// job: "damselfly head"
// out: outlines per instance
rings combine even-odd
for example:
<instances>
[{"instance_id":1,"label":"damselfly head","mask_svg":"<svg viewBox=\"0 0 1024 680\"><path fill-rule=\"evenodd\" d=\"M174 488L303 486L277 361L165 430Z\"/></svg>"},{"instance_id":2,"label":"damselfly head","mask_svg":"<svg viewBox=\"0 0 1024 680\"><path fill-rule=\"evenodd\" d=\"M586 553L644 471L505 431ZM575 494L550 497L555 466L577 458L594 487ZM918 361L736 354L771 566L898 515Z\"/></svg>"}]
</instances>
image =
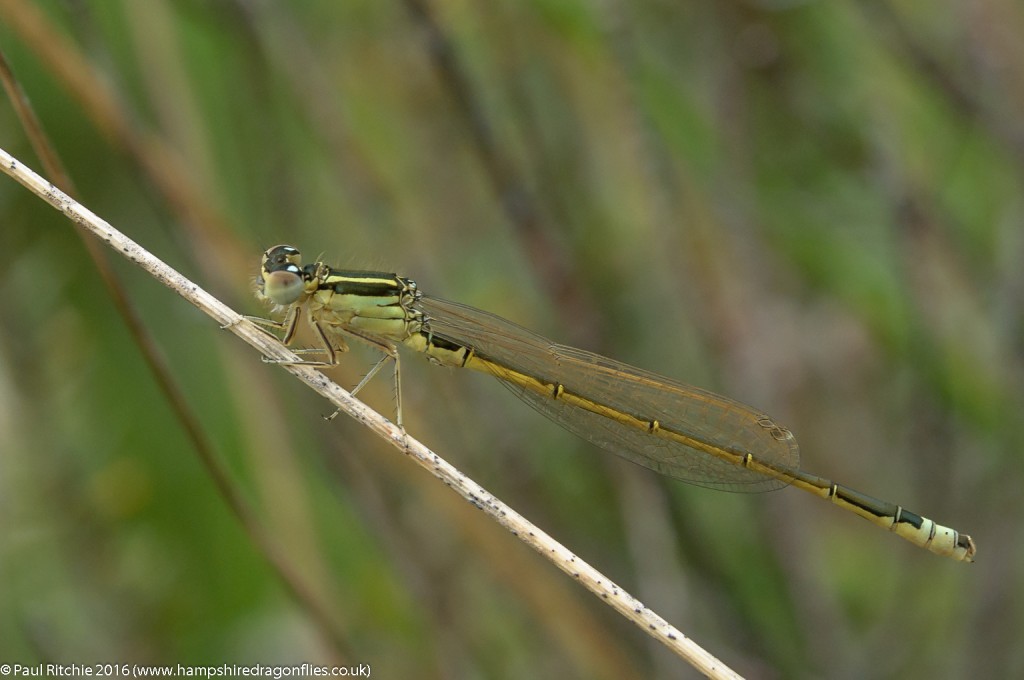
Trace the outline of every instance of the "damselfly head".
<instances>
[{"instance_id":1,"label":"damselfly head","mask_svg":"<svg viewBox=\"0 0 1024 680\"><path fill-rule=\"evenodd\" d=\"M288 306L295 302L305 292L307 275L300 267L302 254L293 246L279 245L267 250L263 255L260 272L256 280L256 295L262 299L267 299L278 306Z\"/></svg>"}]
</instances>

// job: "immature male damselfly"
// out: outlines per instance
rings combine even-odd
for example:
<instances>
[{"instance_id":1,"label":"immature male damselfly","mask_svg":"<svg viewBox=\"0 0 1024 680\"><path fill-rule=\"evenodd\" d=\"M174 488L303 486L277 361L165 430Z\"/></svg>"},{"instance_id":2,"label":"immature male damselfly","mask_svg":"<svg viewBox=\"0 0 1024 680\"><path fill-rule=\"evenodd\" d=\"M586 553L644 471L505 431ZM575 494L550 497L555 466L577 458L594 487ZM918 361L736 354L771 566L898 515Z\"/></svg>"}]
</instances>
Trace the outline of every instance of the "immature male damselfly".
<instances>
[{"instance_id":1,"label":"immature male damselfly","mask_svg":"<svg viewBox=\"0 0 1024 680\"><path fill-rule=\"evenodd\" d=\"M336 365L339 353L347 351L345 336L365 342L384 354L351 393L355 394L389 361L394 361L398 426L402 426L398 344L422 353L436 365L469 368L495 376L532 407L574 433L629 460L676 479L703 486L734 491L767 491L791 485L828 500L934 553L962 561L973 561L975 547L970 537L893 504L879 500L799 469L799 450L793 434L766 415L734 400L592 353L555 343L491 313L422 294L413 280L384 272L333 269L320 261L302 266L299 250L283 244L265 251L257 281L257 297L285 313L282 321L251 318L258 323L282 330L285 345L291 342L303 317L318 337L321 347L296 351L322 355L324 359L301 363L325 367Z\"/></svg>"}]
</instances>

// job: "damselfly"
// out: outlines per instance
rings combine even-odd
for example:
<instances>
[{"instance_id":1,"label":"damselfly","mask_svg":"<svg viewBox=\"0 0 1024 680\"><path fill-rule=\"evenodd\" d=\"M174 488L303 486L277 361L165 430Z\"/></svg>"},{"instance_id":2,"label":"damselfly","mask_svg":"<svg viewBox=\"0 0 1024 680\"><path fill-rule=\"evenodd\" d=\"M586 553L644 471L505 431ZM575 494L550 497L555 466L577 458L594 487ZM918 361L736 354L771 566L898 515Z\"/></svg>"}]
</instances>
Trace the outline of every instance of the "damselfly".
<instances>
[{"instance_id":1,"label":"damselfly","mask_svg":"<svg viewBox=\"0 0 1024 680\"><path fill-rule=\"evenodd\" d=\"M257 296L285 313L282 321L252 319L283 331L283 341L290 344L303 317L319 338L320 347L296 351L324 358L301 363L319 366L335 366L339 353L347 351L345 336L367 343L384 354L351 393L356 394L386 363L393 360L397 400L397 425L402 425L398 344L422 353L436 365L471 368L495 376L532 407L574 433L629 460L676 479L703 486L736 491L765 491L791 485L832 502L934 553L971 562L976 549L970 537L893 504L879 500L799 469L799 450L793 434L766 415L736 401L582 350L557 344L504 319L477 309L422 294L413 280L389 273L334 269L321 262L302 265L299 250L283 244L265 251L257 281Z\"/></svg>"}]
</instances>

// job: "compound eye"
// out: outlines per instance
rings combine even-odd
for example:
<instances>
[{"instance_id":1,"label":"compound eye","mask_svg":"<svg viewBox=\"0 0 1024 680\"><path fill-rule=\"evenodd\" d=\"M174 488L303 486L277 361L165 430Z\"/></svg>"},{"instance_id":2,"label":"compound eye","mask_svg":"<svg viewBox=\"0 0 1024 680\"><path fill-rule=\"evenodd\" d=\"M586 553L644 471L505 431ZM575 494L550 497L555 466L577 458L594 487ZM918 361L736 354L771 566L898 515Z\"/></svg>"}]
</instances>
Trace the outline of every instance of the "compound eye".
<instances>
[{"instance_id":1,"label":"compound eye","mask_svg":"<svg viewBox=\"0 0 1024 680\"><path fill-rule=\"evenodd\" d=\"M280 265L269 271L265 269L261 277L263 294L276 304L286 306L295 302L305 291L304 277L301 270L296 264L288 264Z\"/></svg>"},{"instance_id":2,"label":"compound eye","mask_svg":"<svg viewBox=\"0 0 1024 680\"><path fill-rule=\"evenodd\" d=\"M297 266L301 264L301 255L299 250L294 247L287 245L280 245L269 249L264 254L262 260L262 267L265 271L268 267L280 266L286 264L293 264Z\"/></svg>"}]
</instances>

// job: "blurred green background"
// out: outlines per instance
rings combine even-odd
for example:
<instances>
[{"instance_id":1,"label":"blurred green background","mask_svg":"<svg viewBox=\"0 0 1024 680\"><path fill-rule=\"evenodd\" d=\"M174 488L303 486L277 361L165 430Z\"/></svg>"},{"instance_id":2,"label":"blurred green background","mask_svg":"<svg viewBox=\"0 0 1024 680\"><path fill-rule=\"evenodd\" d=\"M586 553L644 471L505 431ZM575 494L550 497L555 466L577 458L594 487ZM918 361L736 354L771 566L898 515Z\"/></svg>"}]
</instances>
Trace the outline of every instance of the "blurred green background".
<instances>
[{"instance_id":1,"label":"blurred green background","mask_svg":"<svg viewBox=\"0 0 1024 680\"><path fill-rule=\"evenodd\" d=\"M259 255L267 246L288 242L335 265L398 271L429 293L493 311L536 331L757 405L797 433L805 468L972 534L980 549L974 566L943 560L796 490L750 495L715 492L668 481L573 438L484 376L439 369L409 354L403 364L406 427L417 436L741 673L754 677L1007 677L1024 675L1024 456L1024 191L1024 7L1014 0L869 2L544 0L457 1L1 0L0 45L88 207L244 314L264 314L250 295ZM331 407L138 269L115 257L112 263L235 491L254 509L255 525L240 523L154 379L69 221L5 177L0 195L0 663L369 663L378 678L693 677L694 671L351 419L321 420ZM42 170L7 99L0 108L0 147ZM353 386L375 358L355 350L333 374ZM394 412L387 379L361 396L388 416Z\"/></svg>"}]
</instances>

